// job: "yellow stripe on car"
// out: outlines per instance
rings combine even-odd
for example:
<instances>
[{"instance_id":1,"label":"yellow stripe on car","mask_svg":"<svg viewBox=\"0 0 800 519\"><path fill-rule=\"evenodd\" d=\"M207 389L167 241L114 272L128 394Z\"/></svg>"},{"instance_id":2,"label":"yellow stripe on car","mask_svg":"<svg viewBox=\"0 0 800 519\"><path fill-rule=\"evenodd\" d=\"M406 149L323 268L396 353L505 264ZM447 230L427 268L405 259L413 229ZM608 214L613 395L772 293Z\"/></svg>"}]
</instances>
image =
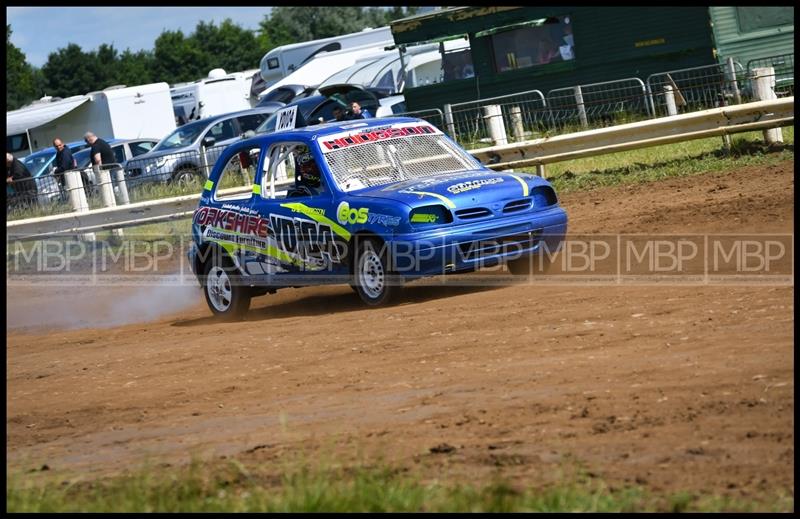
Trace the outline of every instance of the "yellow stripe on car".
<instances>
[{"instance_id":1,"label":"yellow stripe on car","mask_svg":"<svg viewBox=\"0 0 800 519\"><path fill-rule=\"evenodd\" d=\"M350 232L339 224L320 214L313 208L307 206L301 203L286 203L280 205L282 206L303 214L315 221L329 225L333 231L335 233L346 240L349 240L351 236Z\"/></svg>"},{"instance_id":2,"label":"yellow stripe on car","mask_svg":"<svg viewBox=\"0 0 800 519\"><path fill-rule=\"evenodd\" d=\"M431 196L439 199L446 204L450 208L455 210L456 206L451 200L444 196L439 194L435 193L420 191L415 191L409 190L405 193L410 193L414 194Z\"/></svg>"},{"instance_id":3,"label":"yellow stripe on car","mask_svg":"<svg viewBox=\"0 0 800 519\"><path fill-rule=\"evenodd\" d=\"M522 178L516 175L508 173L505 173L519 181L523 188L523 196L528 196L529 192L529 188L527 182Z\"/></svg>"},{"instance_id":4,"label":"yellow stripe on car","mask_svg":"<svg viewBox=\"0 0 800 519\"><path fill-rule=\"evenodd\" d=\"M214 184L214 182L210 180L207 180L204 185L204 190L210 190L213 188Z\"/></svg>"}]
</instances>

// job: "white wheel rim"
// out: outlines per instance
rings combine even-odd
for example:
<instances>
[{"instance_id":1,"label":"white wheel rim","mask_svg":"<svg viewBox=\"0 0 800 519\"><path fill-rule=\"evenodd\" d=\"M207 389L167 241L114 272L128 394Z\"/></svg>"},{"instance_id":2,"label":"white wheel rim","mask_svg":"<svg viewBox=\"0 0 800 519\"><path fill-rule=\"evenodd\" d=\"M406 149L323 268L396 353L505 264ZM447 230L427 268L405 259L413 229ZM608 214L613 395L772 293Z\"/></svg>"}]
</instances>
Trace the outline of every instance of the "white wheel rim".
<instances>
[{"instance_id":1,"label":"white wheel rim","mask_svg":"<svg viewBox=\"0 0 800 519\"><path fill-rule=\"evenodd\" d=\"M206 289L210 300L215 309L221 312L225 312L230 308L232 299L231 294L232 293L230 280L225 270L215 265L209 272L206 283Z\"/></svg>"},{"instance_id":2,"label":"white wheel rim","mask_svg":"<svg viewBox=\"0 0 800 519\"><path fill-rule=\"evenodd\" d=\"M385 284L385 275L382 263L379 256L372 250L368 250L363 253L360 260L359 277L360 285L366 294L373 299L377 299L383 292Z\"/></svg>"}]
</instances>

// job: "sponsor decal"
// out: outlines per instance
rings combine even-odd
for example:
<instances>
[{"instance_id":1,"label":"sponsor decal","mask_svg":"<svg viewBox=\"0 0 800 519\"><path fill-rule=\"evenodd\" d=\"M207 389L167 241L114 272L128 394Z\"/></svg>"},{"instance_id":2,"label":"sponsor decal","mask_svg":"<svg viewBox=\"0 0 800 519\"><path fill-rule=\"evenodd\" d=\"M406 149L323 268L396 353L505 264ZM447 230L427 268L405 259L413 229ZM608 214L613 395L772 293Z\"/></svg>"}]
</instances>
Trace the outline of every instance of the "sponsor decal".
<instances>
[{"instance_id":1,"label":"sponsor decal","mask_svg":"<svg viewBox=\"0 0 800 519\"><path fill-rule=\"evenodd\" d=\"M415 213L410 219L411 223L434 223L439 219L438 215L434 214Z\"/></svg>"},{"instance_id":2,"label":"sponsor decal","mask_svg":"<svg viewBox=\"0 0 800 519\"><path fill-rule=\"evenodd\" d=\"M238 210L232 210L220 209L212 207L204 207L195 211L193 222L195 225L206 226L228 231L232 231L244 234L251 234L265 238L269 235L268 227L269 222L260 216L244 214Z\"/></svg>"},{"instance_id":3,"label":"sponsor decal","mask_svg":"<svg viewBox=\"0 0 800 519\"><path fill-rule=\"evenodd\" d=\"M452 185L447 188L447 191L451 193L456 194L480 188L486 185L490 185L504 182L504 179L499 177L492 178L486 179L471 180Z\"/></svg>"},{"instance_id":4,"label":"sponsor decal","mask_svg":"<svg viewBox=\"0 0 800 519\"><path fill-rule=\"evenodd\" d=\"M337 208L337 221L342 224L351 224L360 223L362 224L367 222L369 210L368 208L362 208L358 209L354 208L350 208L349 203L345 201L342 201Z\"/></svg>"},{"instance_id":5,"label":"sponsor decal","mask_svg":"<svg viewBox=\"0 0 800 519\"><path fill-rule=\"evenodd\" d=\"M341 254L334 238L334 233L329 225L316 221L300 218L289 218L276 214L270 214L271 225L280 248L288 252L296 254L302 259L305 264L322 268L341 261Z\"/></svg>"},{"instance_id":6,"label":"sponsor decal","mask_svg":"<svg viewBox=\"0 0 800 519\"><path fill-rule=\"evenodd\" d=\"M395 138L415 135L434 134L441 133L435 127L428 125L417 125L413 126L396 126L386 129L381 129L369 128L359 132L352 132L344 134L337 134L329 137L325 140L321 141L321 148L324 153L346 148L350 146Z\"/></svg>"},{"instance_id":7,"label":"sponsor decal","mask_svg":"<svg viewBox=\"0 0 800 519\"><path fill-rule=\"evenodd\" d=\"M400 217L387 215L378 213L368 213L368 223L373 224L377 224L385 226L398 226L400 223Z\"/></svg>"}]
</instances>

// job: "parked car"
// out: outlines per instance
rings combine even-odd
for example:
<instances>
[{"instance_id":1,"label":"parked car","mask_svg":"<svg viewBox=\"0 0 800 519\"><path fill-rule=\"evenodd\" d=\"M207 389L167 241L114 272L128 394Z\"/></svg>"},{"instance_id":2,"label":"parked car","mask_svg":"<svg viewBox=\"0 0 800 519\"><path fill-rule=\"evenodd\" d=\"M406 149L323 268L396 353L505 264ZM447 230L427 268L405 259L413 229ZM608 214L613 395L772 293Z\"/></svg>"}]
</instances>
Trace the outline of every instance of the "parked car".
<instances>
[{"instance_id":1,"label":"parked car","mask_svg":"<svg viewBox=\"0 0 800 519\"><path fill-rule=\"evenodd\" d=\"M337 106L349 114L351 102L358 101L362 108L367 109L375 117L383 117L404 112L406 108L403 95L378 98L364 89L357 87L338 90L332 89L327 91L328 95L320 94L299 99L287 104L286 107L297 106L299 113L302 117L303 125L335 121L333 111ZM277 123L277 111L253 132L254 134L269 133L275 130ZM351 84L345 87L353 87Z\"/></svg>"},{"instance_id":2,"label":"parked car","mask_svg":"<svg viewBox=\"0 0 800 519\"><path fill-rule=\"evenodd\" d=\"M313 87L302 85L295 85L291 84L281 86L271 91L260 98L257 106L263 106L271 102L276 102L287 103L307 97L314 94L316 89Z\"/></svg>"},{"instance_id":3,"label":"parked car","mask_svg":"<svg viewBox=\"0 0 800 519\"><path fill-rule=\"evenodd\" d=\"M210 312L229 320L245 315L252 297L285 288L321 284L350 283L363 302L374 307L389 301L404 280L461 271L507 262L513 273L529 273L536 257L543 262L560 246L566 232L567 215L559 205L555 191L547 181L536 175L490 171L429 122L411 118L384 118L324 124L260 135L231 144L221 155L209 177L193 217L189 263L203 289ZM238 177L240 155L258 156L243 190L220 192L218 187Z\"/></svg>"},{"instance_id":4,"label":"parked car","mask_svg":"<svg viewBox=\"0 0 800 519\"><path fill-rule=\"evenodd\" d=\"M54 162L56 155L55 149L52 146L31 154L21 159L22 162L30 172L36 183L38 194L38 200L40 204L44 204L64 198L60 183L51 173L54 169ZM88 144L83 141L75 141L73 142L65 143L74 154L80 150L88 148Z\"/></svg>"},{"instance_id":5,"label":"parked car","mask_svg":"<svg viewBox=\"0 0 800 519\"><path fill-rule=\"evenodd\" d=\"M259 126L266 118L277 110L278 105L257 108L209 117L183 125L159 141L150 152L128 161L125 167L126 183L131 187L147 182L173 182L184 183L204 181L210 168L227 145L239 139L242 134ZM205 157L201 157L201 149L205 151Z\"/></svg>"},{"instance_id":6,"label":"parked car","mask_svg":"<svg viewBox=\"0 0 800 519\"><path fill-rule=\"evenodd\" d=\"M124 168L128 161L136 157L139 157L153 150L159 139L149 138L142 139L112 139L107 141L111 147L117 162ZM77 166L80 170L84 185L87 189L90 193L97 184L94 171L91 165L91 149L84 149L74 154Z\"/></svg>"}]
</instances>

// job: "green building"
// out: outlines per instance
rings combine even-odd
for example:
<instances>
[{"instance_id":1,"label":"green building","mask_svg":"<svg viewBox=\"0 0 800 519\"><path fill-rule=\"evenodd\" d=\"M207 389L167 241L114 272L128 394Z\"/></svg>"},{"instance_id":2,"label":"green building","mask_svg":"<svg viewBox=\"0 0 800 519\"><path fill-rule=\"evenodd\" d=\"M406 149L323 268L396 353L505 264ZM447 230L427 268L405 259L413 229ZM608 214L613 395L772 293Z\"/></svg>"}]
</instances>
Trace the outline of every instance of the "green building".
<instances>
[{"instance_id":1,"label":"green building","mask_svg":"<svg viewBox=\"0 0 800 519\"><path fill-rule=\"evenodd\" d=\"M448 103L459 103L537 89L546 94L551 89L636 77L643 79L654 73L715 63L709 7L576 7L564 6L550 7L525 7L456 7L395 21L390 25L396 43L399 47L438 41L443 55L441 76L436 83L405 88L404 93L409 111L438 108Z\"/></svg>"},{"instance_id":2,"label":"green building","mask_svg":"<svg viewBox=\"0 0 800 519\"><path fill-rule=\"evenodd\" d=\"M794 24L794 6L760 7L719 7L709 7L718 60L722 61L730 57L741 64L746 71L756 67L773 66L776 72L779 88L793 84Z\"/></svg>"}]
</instances>

